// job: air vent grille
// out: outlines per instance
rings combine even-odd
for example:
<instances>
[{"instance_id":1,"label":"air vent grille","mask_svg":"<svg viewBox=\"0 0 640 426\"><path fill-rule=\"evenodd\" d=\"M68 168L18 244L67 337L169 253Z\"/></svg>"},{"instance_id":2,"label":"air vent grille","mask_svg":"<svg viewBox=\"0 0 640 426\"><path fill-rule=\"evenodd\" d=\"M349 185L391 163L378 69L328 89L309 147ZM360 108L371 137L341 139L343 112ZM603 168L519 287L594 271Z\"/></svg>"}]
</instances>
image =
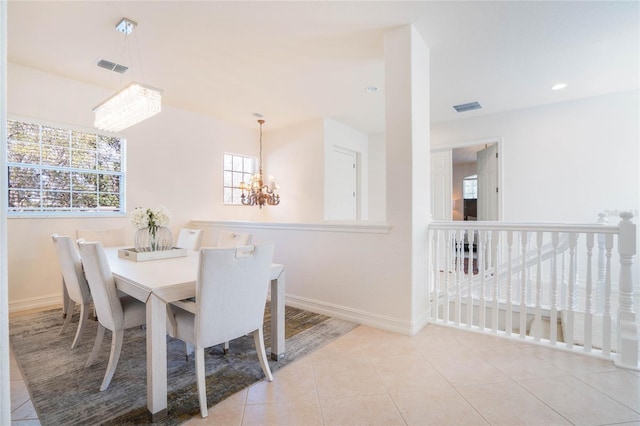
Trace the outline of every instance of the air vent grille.
<instances>
[{"instance_id":1,"label":"air vent grille","mask_svg":"<svg viewBox=\"0 0 640 426\"><path fill-rule=\"evenodd\" d=\"M124 73L128 70L128 67L123 65L112 62L107 60L101 59L100 59L97 64L98 66L109 70L123 74Z\"/></svg>"},{"instance_id":2,"label":"air vent grille","mask_svg":"<svg viewBox=\"0 0 640 426\"><path fill-rule=\"evenodd\" d=\"M453 108L458 112L464 112L479 109L481 109L481 105L477 102L472 102L470 103L462 104L458 105L454 105Z\"/></svg>"}]
</instances>

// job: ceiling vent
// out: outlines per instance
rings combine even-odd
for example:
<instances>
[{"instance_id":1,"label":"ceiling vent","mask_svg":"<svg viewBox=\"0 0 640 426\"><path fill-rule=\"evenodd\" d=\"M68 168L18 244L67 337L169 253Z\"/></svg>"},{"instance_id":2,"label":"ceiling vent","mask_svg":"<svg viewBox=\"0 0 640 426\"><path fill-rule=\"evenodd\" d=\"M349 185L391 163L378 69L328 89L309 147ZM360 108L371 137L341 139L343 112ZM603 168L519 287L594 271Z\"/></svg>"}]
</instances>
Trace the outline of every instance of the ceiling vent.
<instances>
[{"instance_id":1,"label":"ceiling vent","mask_svg":"<svg viewBox=\"0 0 640 426\"><path fill-rule=\"evenodd\" d=\"M120 64L117 64L108 60L100 59L97 64L98 66L106 69L112 71L122 74L124 74L128 69L128 67Z\"/></svg>"},{"instance_id":2,"label":"ceiling vent","mask_svg":"<svg viewBox=\"0 0 640 426\"><path fill-rule=\"evenodd\" d=\"M463 112L470 111L478 109L481 109L481 105L477 102L473 102L469 103L457 105L452 106L458 113Z\"/></svg>"}]
</instances>

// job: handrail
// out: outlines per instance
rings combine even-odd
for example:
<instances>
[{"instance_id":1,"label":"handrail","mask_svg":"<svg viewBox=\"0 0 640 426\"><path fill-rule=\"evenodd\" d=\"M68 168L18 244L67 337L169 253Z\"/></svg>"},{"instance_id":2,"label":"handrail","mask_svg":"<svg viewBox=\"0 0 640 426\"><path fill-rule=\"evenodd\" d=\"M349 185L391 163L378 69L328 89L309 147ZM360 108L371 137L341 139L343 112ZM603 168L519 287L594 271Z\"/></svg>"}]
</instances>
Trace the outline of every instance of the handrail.
<instances>
[{"instance_id":1,"label":"handrail","mask_svg":"<svg viewBox=\"0 0 640 426\"><path fill-rule=\"evenodd\" d=\"M605 234L615 234L619 233L620 229L619 225L595 224L576 224L554 223L536 223L514 222L480 221L471 222L467 221L433 221L427 225L429 230L465 230L469 229L478 230L522 231L562 232L565 233L570 232L583 233L587 233L591 232Z\"/></svg>"}]
</instances>

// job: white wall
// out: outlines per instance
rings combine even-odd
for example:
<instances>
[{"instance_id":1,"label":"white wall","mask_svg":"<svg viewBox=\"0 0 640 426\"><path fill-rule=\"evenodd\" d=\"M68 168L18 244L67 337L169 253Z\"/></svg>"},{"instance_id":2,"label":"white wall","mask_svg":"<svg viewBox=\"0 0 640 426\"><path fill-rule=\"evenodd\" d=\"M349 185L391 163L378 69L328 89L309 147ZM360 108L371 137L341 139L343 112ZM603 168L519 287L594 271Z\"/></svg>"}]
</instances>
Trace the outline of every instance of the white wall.
<instances>
[{"instance_id":1,"label":"white wall","mask_svg":"<svg viewBox=\"0 0 640 426\"><path fill-rule=\"evenodd\" d=\"M624 92L481 117L434 124L431 129L433 149L464 141L480 140L495 137L502 137L502 179L503 219L509 221L595 222L600 211L612 210L638 210L640 193L640 170L639 163L640 135L639 128L640 106L639 91Z\"/></svg>"},{"instance_id":2,"label":"white wall","mask_svg":"<svg viewBox=\"0 0 640 426\"><path fill-rule=\"evenodd\" d=\"M368 136L369 146L369 168L368 172L369 180L369 220L382 222L386 221L386 162L385 139L385 134L373 134Z\"/></svg>"}]
</instances>

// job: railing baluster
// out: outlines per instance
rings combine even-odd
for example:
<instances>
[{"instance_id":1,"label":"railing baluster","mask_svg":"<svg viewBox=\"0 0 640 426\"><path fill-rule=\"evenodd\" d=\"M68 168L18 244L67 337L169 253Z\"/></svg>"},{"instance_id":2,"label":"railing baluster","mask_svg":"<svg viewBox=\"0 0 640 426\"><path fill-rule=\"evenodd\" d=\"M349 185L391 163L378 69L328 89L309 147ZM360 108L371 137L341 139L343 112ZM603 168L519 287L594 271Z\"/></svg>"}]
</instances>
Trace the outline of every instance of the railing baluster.
<instances>
[{"instance_id":1,"label":"railing baluster","mask_svg":"<svg viewBox=\"0 0 640 426\"><path fill-rule=\"evenodd\" d=\"M585 316L584 331L585 335L584 348L585 352L591 352L592 348L592 329L593 325L592 312L592 252L594 244L594 233L586 233L587 264L586 267L586 284L585 307Z\"/></svg>"},{"instance_id":2,"label":"railing baluster","mask_svg":"<svg viewBox=\"0 0 640 426\"><path fill-rule=\"evenodd\" d=\"M451 282L452 272L451 270L453 261L452 256L454 248L453 237L453 233L451 230L447 230L445 235L446 253L445 283L443 306L443 310L442 317L444 322L447 324L450 320L449 314L450 310L449 302L450 304L449 295L451 286Z\"/></svg>"},{"instance_id":3,"label":"railing baluster","mask_svg":"<svg viewBox=\"0 0 640 426\"><path fill-rule=\"evenodd\" d=\"M499 264L498 254L498 250L500 234L498 230L492 230L491 243L492 261L491 265L493 272L493 291L492 298L493 302L492 311L492 329L494 333L497 333L499 324L499 296L500 298L499 289L499 272L498 268Z\"/></svg>"},{"instance_id":4,"label":"railing baluster","mask_svg":"<svg viewBox=\"0 0 640 426\"><path fill-rule=\"evenodd\" d=\"M557 267L559 240L559 232L553 232L551 237L552 239L553 255L551 259L551 275L550 316L550 343L554 346L557 342L557 331L558 317L557 294L558 282Z\"/></svg>"},{"instance_id":5,"label":"railing baluster","mask_svg":"<svg viewBox=\"0 0 640 426\"><path fill-rule=\"evenodd\" d=\"M432 259L432 275L434 278L431 295L431 318L439 318L439 302L442 276L442 272L440 266L440 249L439 240L442 233L440 230L429 232L432 252L431 261Z\"/></svg>"},{"instance_id":6,"label":"railing baluster","mask_svg":"<svg viewBox=\"0 0 640 426\"><path fill-rule=\"evenodd\" d=\"M565 335L564 335L566 346L571 349L573 348L574 340L574 303L575 281L576 276L575 271L575 265L577 238L577 233L573 232L569 232L569 273L568 292L567 319L565 330Z\"/></svg>"},{"instance_id":7,"label":"railing baluster","mask_svg":"<svg viewBox=\"0 0 640 426\"><path fill-rule=\"evenodd\" d=\"M542 308L541 304L542 294L542 254L543 232L538 231L536 235L537 251L536 280L535 305L535 323L537 326L535 329L535 336L534 334L535 341L540 341L542 326Z\"/></svg>"},{"instance_id":8,"label":"railing baluster","mask_svg":"<svg viewBox=\"0 0 640 426\"><path fill-rule=\"evenodd\" d=\"M603 318L603 345L602 352L604 356L610 356L611 348L611 268L611 253L613 246L613 235L607 233L605 240L605 256L606 260L605 267L604 305Z\"/></svg>"},{"instance_id":9,"label":"railing baluster","mask_svg":"<svg viewBox=\"0 0 640 426\"><path fill-rule=\"evenodd\" d=\"M472 287L474 251L475 233L473 229L468 229L467 233L468 239L468 248L469 254L468 254L466 275L467 291L467 312L466 319L467 327L471 327L473 324L473 308Z\"/></svg>"},{"instance_id":10,"label":"railing baluster","mask_svg":"<svg viewBox=\"0 0 640 426\"><path fill-rule=\"evenodd\" d=\"M513 237L513 231L509 230L507 232L507 285L506 294L507 302L505 318L505 332L507 336L511 335L513 330L512 319L513 312L512 297L512 259Z\"/></svg>"},{"instance_id":11,"label":"railing baluster","mask_svg":"<svg viewBox=\"0 0 640 426\"><path fill-rule=\"evenodd\" d=\"M605 234L598 234L598 272L596 294L596 305L595 312L598 314L603 314L604 310L604 292L606 275L606 271ZM598 223L603 225L608 223L605 214L601 213L599 215Z\"/></svg>"},{"instance_id":12,"label":"railing baluster","mask_svg":"<svg viewBox=\"0 0 640 426\"><path fill-rule=\"evenodd\" d=\"M484 230L479 230L478 233L477 260L480 278L480 284L479 313L478 317L479 319L478 324L480 331L484 330L486 326L485 297L485 256L484 258L486 239L486 234Z\"/></svg>"},{"instance_id":13,"label":"railing baluster","mask_svg":"<svg viewBox=\"0 0 640 426\"><path fill-rule=\"evenodd\" d=\"M526 322L527 318L526 297L526 290L528 279L528 268L526 262L527 257L528 235L528 231L522 231L521 234L522 266L522 271L520 291L520 314L519 331L521 339L526 337Z\"/></svg>"},{"instance_id":14,"label":"railing baluster","mask_svg":"<svg viewBox=\"0 0 640 426\"><path fill-rule=\"evenodd\" d=\"M457 234L457 259L456 282L455 302L454 311L454 317L455 325L459 328L461 317L461 289L463 273L463 262L462 258L464 254L464 230L459 230Z\"/></svg>"}]
</instances>

